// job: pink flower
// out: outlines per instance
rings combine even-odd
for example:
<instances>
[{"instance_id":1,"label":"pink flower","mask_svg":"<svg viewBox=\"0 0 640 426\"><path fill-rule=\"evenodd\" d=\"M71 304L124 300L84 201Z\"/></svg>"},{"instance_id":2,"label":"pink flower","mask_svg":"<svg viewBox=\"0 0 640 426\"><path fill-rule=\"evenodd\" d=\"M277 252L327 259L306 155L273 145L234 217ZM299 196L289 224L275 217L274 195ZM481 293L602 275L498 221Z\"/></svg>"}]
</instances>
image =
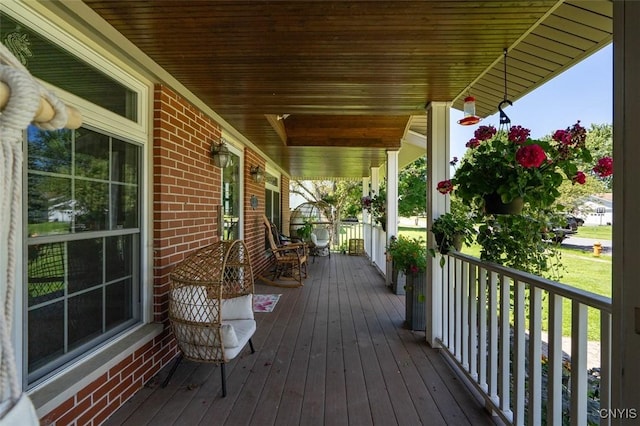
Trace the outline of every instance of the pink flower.
<instances>
[{"instance_id":1,"label":"pink flower","mask_svg":"<svg viewBox=\"0 0 640 426\"><path fill-rule=\"evenodd\" d=\"M454 186L451 180L446 180L439 182L437 185L437 190L442 194L446 194L451 192L454 188Z\"/></svg>"},{"instance_id":2,"label":"pink flower","mask_svg":"<svg viewBox=\"0 0 640 426\"><path fill-rule=\"evenodd\" d=\"M494 126L488 125L490 126L480 126L474 133L475 138L480 141L483 141L491 139L497 132L496 128Z\"/></svg>"},{"instance_id":3,"label":"pink flower","mask_svg":"<svg viewBox=\"0 0 640 426\"><path fill-rule=\"evenodd\" d=\"M465 146L468 148L475 148L479 146L481 141L476 138L472 138L467 142Z\"/></svg>"},{"instance_id":4,"label":"pink flower","mask_svg":"<svg viewBox=\"0 0 640 426\"><path fill-rule=\"evenodd\" d=\"M508 136L508 140L514 143L518 144L522 144L526 141L530 134L530 130L525 128L521 126L513 126L509 131Z\"/></svg>"},{"instance_id":5,"label":"pink flower","mask_svg":"<svg viewBox=\"0 0 640 426\"><path fill-rule=\"evenodd\" d=\"M585 184L586 180L586 176L582 171L578 171L574 177L572 177L572 181L574 184L577 183L582 185Z\"/></svg>"},{"instance_id":6,"label":"pink flower","mask_svg":"<svg viewBox=\"0 0 640 426\"><path fill-rule=\"evenodd\" d=\"M600 177L605 177L609 176L613 174L613 159L610 157L603 157L598 160L597 164L593 167L593 171Z\"/></svg>"},{"instance_id":7,"label":"pink flower","mask_svg":"<svg viewBox=\"0 0 640 426\"><path fill-rule=\"evenodd\" d=\"M415 273L419 272L419 270L417 266L415 265L411 265L409 269L410 269L410 273Z\"/></svg>"},{"instance_id":8,"label":"pink flower","mask_svg":"<svg viewBox=\"0 0 640 426\"><path fill-rule=\"evenodd\" d=\"M516 153L516 161L521 165L526 168L536 168L540 167L547 158L543 148L536 144L521 146Z\"/></svg>"}]
</instances>

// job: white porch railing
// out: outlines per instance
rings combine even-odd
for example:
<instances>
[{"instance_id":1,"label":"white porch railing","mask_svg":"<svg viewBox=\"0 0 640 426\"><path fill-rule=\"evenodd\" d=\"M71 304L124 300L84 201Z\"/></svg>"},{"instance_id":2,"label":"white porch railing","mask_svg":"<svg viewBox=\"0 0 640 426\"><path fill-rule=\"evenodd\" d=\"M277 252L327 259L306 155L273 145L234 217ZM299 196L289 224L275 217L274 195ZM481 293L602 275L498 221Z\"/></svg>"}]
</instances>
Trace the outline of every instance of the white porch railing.
<instances>
[{"instance_id":1,"label":"white porch railing","mask_svg":"<svg viewBox=\"0 0 640 426\"><path fill-rule=\"evenodd\" d=\"M360 222L339 221L341 222L337 222L337 228L332 243L333 248L345 252L349 249L349 241L355 239L364 239L364 224Z\"/></svg>"},{"instance_id":2,"label":"white porch railing","mask_svg":"<svg viewBox=\"0 0 640 426\"><path fill-rule=\"evenodd\" d=\"M372 263L376 265L383 275L386 275L386 255L385 255L387 240L387 233L379 226L373 226L367 223L363 224L364 230L364 248L367 255L370 259Z\"/></svg>"},{"instance_id":3,"label":"white porch railing","mask_svg":"<svg viewBox=\"0 0 640 426\"><path fill-rule=\"evenodd\" d=\"M600 420L599 407L610 409L611 345L611 299L536 276L490 263L459 253L450 253L442 270L444 285L441 304L442 319L441 342L445 354L462 370L469 380L484 397L486 406L511 425L563 425L569 420L571 425L610 424L605 415ZM599 315L600 343L588 342L599 349L599 360L588 359L587 321L588 315ZM570 305L571 332L570 361L563 362L562 334L563 324L563 304L566 300ZM595 378L589 384L588 361L599 367L599 387ZM548 318L542 318L542 303L548 304ZM547 332L543 333L543 324L547 324Z\"/></svg>"}]
</instances>

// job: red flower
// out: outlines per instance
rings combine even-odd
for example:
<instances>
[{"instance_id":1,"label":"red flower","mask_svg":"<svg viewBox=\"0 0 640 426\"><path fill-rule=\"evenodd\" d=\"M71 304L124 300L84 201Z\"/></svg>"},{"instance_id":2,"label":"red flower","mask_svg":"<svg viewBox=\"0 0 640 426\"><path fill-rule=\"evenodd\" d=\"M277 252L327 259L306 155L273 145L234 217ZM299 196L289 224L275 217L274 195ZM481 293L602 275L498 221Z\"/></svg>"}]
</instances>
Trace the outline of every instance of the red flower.
<instances>
[{"instance_id":1,"label":"red flower","mask_svg":"<svg viewBox=\"0 0 640 426\"><path fill-rule=\"evenodd\" d=\"M605 177L609 176L613 174L613 159L610 157L604 157L599 159L596 165L592 170L600 177Z\"/></svg>"},{"instance_id":2,"label":"red flower","mask_svg":"<svg viewBox=\"0 0 640 426\"><path fill-rule=\"evenodd\" d=\"M439 182L437 185L437 190L442 194L446 194L451 192L454 188L454 186L451 180L446 180Z\"/></svg>"},{"instance_id":3,"label":"red flower","mask_svg":"<svg viewBox=\"0 0 640 426\"><path fill-rule=\"evenodd\" d=\"M574 177L573 176L572 181L575 185L575 183L582 184L580 185L585 184L586 180L586 176L582 171L578 171Z\"/></svg>"},{"instance_id":4,"label":"red flower","mask_svg":"<svg viewBox=\"0 0 640 426\"><path fill-rule=\"evenodd\" d=\"M508 136L508 140L514 143L519 144L525 143L530 134L530 130L525 128L521 126L513 126L509 131Z\"/></svg>"},{"instance_id":5,"label":"red flower","mask_svg":"<svg viewBox=\"0 0 640 426\"><path fill-rule=\"evenodd\" d=\"M415 265L411 265L409 269L410 269L410 273L415 273L419 272L419 268Z\"/></svg>"},{"instance_id":6,"label":"red flower","mask_svg":"<svg viewBox=\"0 0 640 426\"><path fill-rule=\"evenodd\" d=\"M516 153L516 159L519 164L526 168L537 168L541 166L543 162L547 159L546 154L542 148L538 144L533 144L520 147Z\"/></svg>"},{"instance_id":7,"label":"red flower","mask_svg":"<svg viewBox=\"0 0 640 426\"><path fill-rule=\"evenodd\" d=\"M553 134L552 138L553 140L561 143L565 145L570 145L572 142L572 135L569 131L565 130L558 130Z\"/></svg>"},{"instance_id":8,"label":"red flower","mask_svg":"<svg viewBox=\"0 0 640 426\"><path fill-rule=\"evenodd\" d=\"M479 146L481 141L476 138L472 138L466 143L466 147L469 148L475 148Z\"/></svg>"},{"instance_id":9,"label":"red flower","mask_svg":"<svg viewBox=\"0 0 640 426\"><path fill-rule=\"evenodd\" d=\"M496 128L493 126L480 126L474 133L475 138L480 141L483 141L491 139L497 132Z\"/></svg>"}]
</instances>

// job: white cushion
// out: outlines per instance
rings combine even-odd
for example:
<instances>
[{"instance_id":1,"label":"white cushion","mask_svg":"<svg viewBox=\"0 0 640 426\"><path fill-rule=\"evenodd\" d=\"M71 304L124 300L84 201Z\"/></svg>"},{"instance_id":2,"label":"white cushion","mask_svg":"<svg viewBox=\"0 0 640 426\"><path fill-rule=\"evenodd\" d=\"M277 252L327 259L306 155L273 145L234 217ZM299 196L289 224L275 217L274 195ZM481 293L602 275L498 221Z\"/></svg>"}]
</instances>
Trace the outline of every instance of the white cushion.
<instances>
[{"instance_id":1,"label":"white cushion","mask_svg":"<svg viewBox=\"0 0 640 426\"><path fill-rule=\"evenodd\" d=\"M256 331L256 324L255 320L250 319L248 320L235 320L227 322L232 325L238 340L238 345L234 347L224 347L224 354L226 359L229 360L235 358L242 350Z\"/></svg>"},{"instance_id":2,"label":"white cushion","mask_svg":"<svg viewBox=\"0 0 640 426\"><path fill-rule=\"evenodd\" d=\"M231 348L239 346L239 341L233 325L229 323L221 323L221 329L222 341L225 348Z\"/></svg>"},{"instance_id":3,"label":"white cushion","mask_svg":"<svg viewBox=\"0 0 640 426\"><path fill-rule=\"evenodd\" d=\"M222 321L237 320L241 320L254 319L252 298L252 294L247 294L249 295L240 296L228 299L223 299L222 304L221 315Z\"/></svg>"},{"instance_id":4,"label":"white cushion","mask_svg":"<svg viewBox=\"0 0 640 426\"><path fill-rule=\"evenodd\" d=\"M171 302L173 305L171 309L172 314L177 318L192 322L211 322L214 320L213 315L217 302L208 298L207 292L205 286L186 286L171 290Z\"/></svg>"}]
</instances>

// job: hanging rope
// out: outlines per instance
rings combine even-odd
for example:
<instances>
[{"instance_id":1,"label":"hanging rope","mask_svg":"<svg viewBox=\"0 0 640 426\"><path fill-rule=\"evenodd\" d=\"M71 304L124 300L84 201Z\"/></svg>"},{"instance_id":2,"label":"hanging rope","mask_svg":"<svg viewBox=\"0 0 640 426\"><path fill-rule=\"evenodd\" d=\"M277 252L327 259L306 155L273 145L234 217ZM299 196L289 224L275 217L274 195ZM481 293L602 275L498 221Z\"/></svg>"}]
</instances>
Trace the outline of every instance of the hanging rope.
<instances>
[{"instance_id":1,"label":"hanging rope","mask_svg":"<svg viewBox=\"0 0 640 426\"><path fill-rule=\"evenodd\" d=\"M6 105L0 105L0 176L3 180L0 192L0 247L6 247L7 252L5 281L4 286L0 285L0 331L0 403L8 403L10 411L18 399L22 402L26 399L21 397L21 387L18 383L14 351L11 336L16 280L16 254L19 248L18 243L19 220L21 216L22 194L22 133L32 121L39 127L49 131L64 127L68 123L69 109L64 104L35 80L24 67L4 45L0 43L0 83L8 87L10 92ZM42 121L42 112L50 107L53 111L53 115L48 121ZM0 419L4 417L7 412L1 412Z\"/></svg>"}]
</instances>

